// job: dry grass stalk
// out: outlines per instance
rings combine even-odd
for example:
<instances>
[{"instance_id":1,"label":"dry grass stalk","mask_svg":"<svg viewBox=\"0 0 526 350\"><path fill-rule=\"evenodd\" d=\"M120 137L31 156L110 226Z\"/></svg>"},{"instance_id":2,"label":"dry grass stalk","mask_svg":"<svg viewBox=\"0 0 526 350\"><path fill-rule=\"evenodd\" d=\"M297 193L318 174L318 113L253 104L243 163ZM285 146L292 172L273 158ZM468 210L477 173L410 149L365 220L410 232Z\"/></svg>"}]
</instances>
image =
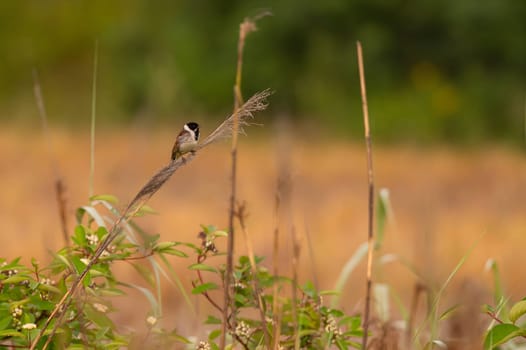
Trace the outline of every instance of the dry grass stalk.
<instances>
[{"instance_id":1,"label":"dry grass stalk","mask_svg":"<svg viewBox=\"0 0 526 350\"><path fill-rule=\"evenodd\" d=\"M238 204L237 209L235 214L238 219L240 226L244 236L247 249L247 253L251 266L252 273L253 277L252 279L254 292L256 297L255 299L257 303L261 321L263 326L264 337L267 348L270 348L270 337L268 333L267 322L265 316L265 306L260 292L260 288L257 277L257 266L256 264L254 250L251 238L246 227L245 220L248 215L246 208L246 204L244 201L242 204Z\"/></svg>"},{"instance_id":2,"label":"dry grass stalk","mask_svg":"<svg viewBox=\"0 0 526 350\"><path fill-rule=\"evenodd\" d=\"M66 188L58 167L58 163L54 154L51 142L51 138L48 127L48 119L40 84L37 70L35 68L33 72L35 101L37 105L41 121L43 133L46 140L51 168L55 180L54 183L55 193L58 206L60 221L65 246L69 246L69 241L67 229L68 226L66 212L67 205L66 192Z\"/></svg>"},{"instance_id":3,"label":"dry grass stalk","mask_svg":"<svg viewBox=\"0 0 526 350\"><path fill-rule=\"evenodd\" d=\"M229 309L234 315L234 303L231 297L232 292L232 279L233 263L235 235L234 226L234 222L236 199L237 167L237 143L239 130L242 129L239 116L234 112L232 122L230 126L232 128L231 169L231 191L229 213L229 231L227 247L227 263L225 275L224 292L223 325L220 341L220 349L224 349L226 344L226 336L227 330ZM234 88L234 110L236 112L243 101L241 90L243 55L245 41L248 34L257 30L255 20L250 18L245 18L240 25L237 53L237 59L236 78Z\"/></svg>"},{"instance_id":4,"label":"dry grass stalk","mask_svg":"<svg viewBox=\"0 0 526 350\"><path fill-rule=\"evenodd\" d=\"M275 197L274 212L275 210L275 226L273 234L273 252L272 250L273 258L273 275L278 277L279 273L279 235L280 213L282 182L281 176L279 176L278 181ZM272 349L276 349L279 347L280 327L279 326L281 317L280 316L280 311L279 307L278 300L279 287L277 283L274 283L273 288L273 301L272 310L274 325L273 340Z\"/></svg>"},{"instance_id":5,"label":"dry grass stalk","mask_svg":"<svg viewBox=\"0 0 526 350\"><path fill-rule=\"evenodd\" d=\"M159 171L144 185L121 215L110 228L106 237L100 244L90 261L84 270L73 283L70 288L56 305L39 334L32 343L30 350L34 350L46 331L50 324L55 318L59 317L52 331L49 335L49 339L43 349L45 349L61 323L60 321L65 314L65 311L71 302L71 298L76 292L85 277L92 267L98 260L100 256L112 242L119 233L120 225L127 221L137 213L140 209L168 180L177 170L192 160L201 149L224 138L228 133L233 131L230 126L235 115L245 125L250 125L250 119L252 119L255 112L264 110L267 106L266 99L271 93L268 89L254 95L219 126L215 131L210 134L194 152L171 162Z\"/></svg>"},{"instance_id":6,"label":"dry grass stalk","mask_svg":"<svg viewBox=\"0 0 526 350\"><path fill-rule=\"evenodd\" d=\"M316 267L317 266L315 252L312 242L312 240L308 226L306 220L304 220L305 226L305 236L307 243L308 252L310 257L311 269L314 286L316 290L319 290L319 282L318 275Z\"/></svg>"},{"instance_id":7,"label":"dry grass stalk","mask_svg":"<svg viewBox=\"0 0 526 350\"><path fill-rule=\"evenodd\" d=\"M298 317L297 306L298 298L297 294L298 282L298 268L299 258L301 250L301 246L299 238L296 230L293 224L290 231L291 232L292 248L293 251L292 258L292 306L294 318L295 338L295 342L294 344L295 350L300 350L300 329Z\"/></svg>"},{"instance_id":8,"label":"dry grass stalk","mask_svg":"<svg viewBox=\"0 0 526 350\"><path fill-rule=\"evenodd\" d=\"M96 114L96 107L97 85L98 58L98 40L96 40L95 43L94 53L93 70L92 94L91 117L90 143L90 168L89 191L89 197L91 198L94 194L94 184L95 162L95 136Z\"/></svg>"},{"instance_id":9,"label":"dry grass stalk","mask_svg":"<svg viewBox=\"0 0 526 350\"><path fill-rule=\"evenodd\" d=\"M279 262L280 250L280 227L284 219L288 217L289 213L285 212L290 209L290 194L291 190L289 150L291 146L289 142L291 138L291 133L287 126L286 117L281 117L276 126L276 130L278 145L277 149L278 171L274 206L275 218L275 226L273 234L273 276L280 276ZM273 300L272 311L274 324L273 345L273 349L279 348L279 343L281 328L282 308L279 302L279 297L280 287L278 283L273 284Z\"/></svg>"},{"instance_id":10,"label":"dry grass stalk","mask_svg":"<svg viewBox=\"0 0 526 350\"><path fill-rule=\"evenodd\" d=\"M368 245L366 285L366 295L364 317L363 324L364 330L362 342L362 348L367 349L367 343L370 312L370 305L372 281L372 265L373 243L374 234L373 229L374 221L374 178L372 152L372 145L369 124L369 117L366 90L365 76L364 69L362 47L360 42L358 40L357 45L358 66L359 70L360 84L364 124L364 128L367 156L368 184Z\"/></svg>"},{"instance_id":11,"label":"dry grass stalk","mask_svg":"<svg viewBox=\"0 0 526 350\"><path fill-rule=\"evenodd\" d=\"M415 322L420 296L422 293L427 292L427 288L421 282L417 282L414 289L410 312L408 322L408 327L407 325L405 340L407 349L412 349L412 340L411 342Z\"/></svg>"}]
</instances>

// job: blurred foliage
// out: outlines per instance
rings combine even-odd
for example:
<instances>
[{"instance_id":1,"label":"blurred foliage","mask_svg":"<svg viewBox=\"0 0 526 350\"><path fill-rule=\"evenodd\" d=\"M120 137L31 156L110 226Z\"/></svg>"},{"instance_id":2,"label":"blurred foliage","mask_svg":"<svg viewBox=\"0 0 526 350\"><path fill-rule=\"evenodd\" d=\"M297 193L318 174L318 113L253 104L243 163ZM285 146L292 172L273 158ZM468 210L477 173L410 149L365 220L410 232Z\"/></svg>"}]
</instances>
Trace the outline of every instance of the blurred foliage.
<instances>
[{"instance_id":1,"label":"blurred foliage","mask_svg":"<svg viewBox=\"0 0 526 350\"><path fill-rule=\"evenodd\" d=\"M524 128L526 60L526 1L484 1L330 0L306 2L298 0L264 1L111 1L49 1L0 2L0 98L2 119L34 118L36 114L32 93L32 69L38 67L49 115L54 120L88 120L90 112L94 43L99 41L98 112L102 120L125 121L145 119L150 123L176 119L179 126L186 116L222 116L231 109L239 22L246 16L256 15L263 9L269 9L274 15L258 21L259 30L247 40L244 66L245 95L269 87L277 91L271 103L273 117L288 114L311 125L323 125L336 132L361 134L361 116L355 48L355 40L362 40L364 51L370 108L375 135L385 140L442 140L468 142L492 139L521 140Z\"/></svg>"}]
</instances>

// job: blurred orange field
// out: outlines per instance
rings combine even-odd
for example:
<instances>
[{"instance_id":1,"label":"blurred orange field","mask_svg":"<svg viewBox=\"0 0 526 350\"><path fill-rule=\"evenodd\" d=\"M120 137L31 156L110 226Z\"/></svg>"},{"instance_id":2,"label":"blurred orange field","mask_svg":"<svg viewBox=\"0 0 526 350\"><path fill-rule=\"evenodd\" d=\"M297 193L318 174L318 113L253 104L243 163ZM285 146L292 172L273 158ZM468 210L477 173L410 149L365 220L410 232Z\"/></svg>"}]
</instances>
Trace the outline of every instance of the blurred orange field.
<instances>
[{"instance_id":1,"label":"blurred orange field","mask_svg":"<svg viewBox=\"0 0 526 350\"><path fill-rule=\"evenodd\" d=\"M394 254L394 260L374 270L376 280L390 284L407 307L417 278L401 261L411 265L436 286L441 286L463 256L469 256L447 291L452 303L467 285L482 292L484 302L491 302L492 274L484 269L488 259L496 260L502 274L507 294L514 300L525 296L526 286L522 268L525 261L520 247L526 247L526 157L518 152L498 147L468 150L434 147L425 149L379 146L374 149L376 189L388 188L393 212L386 229L385 245L376 255ZM272 252L272 236L275 224L274 203L276 189L279 157L288 157L293 191L291 221L301 239L300 281L316 279L322 289L332 289L342 268L367 235L367 185L365 151L362 143L335 142L314 144L297 141L285 149L279 149L275 141L258 136L241 139L239 154L239 199L246 201L249 214L247 224L257 254L266 256L270 267ZM38 130L32 132L18 127L7 127L0 131L1 184L0 217L2 256L8 259L23 255L25 264L33 256L43 261L50 261L49 252L60 248L63 242L53 187L54 178L46 141ZM159 214L137 220L148 232L161 234L162 239L195 242L201 224L213 224L221 228L226 228L229 191L229 145L225 143L206 148L187 166L183 168L154 196L150 204ZM132 129L124 131L108 130L97 133L94 183L95 193L117 195L124 206L150 177L168 161L175 132ZM89 134L84 131L51 130L52 148L58 162L58 169L67 187L69 229L74 229L74 209L87 203L90 171ZM365 286L363 261L350 280L342 303L348 312L361 310ZM186 308L174 286L165 283L165 313L180 319ZM283 225L281 261L283 273L290 273L290 231ZM187 289L193 276L186 272L186 267L195 261L180 259L173 262ZM134 299L134 308L124 308L123 317L143 319L144 314L137 315ZM193 326L183 318L176 324L189 333ZM237 252L246 252L244 239L237 237Z\"/></svg>"}]
</instances>

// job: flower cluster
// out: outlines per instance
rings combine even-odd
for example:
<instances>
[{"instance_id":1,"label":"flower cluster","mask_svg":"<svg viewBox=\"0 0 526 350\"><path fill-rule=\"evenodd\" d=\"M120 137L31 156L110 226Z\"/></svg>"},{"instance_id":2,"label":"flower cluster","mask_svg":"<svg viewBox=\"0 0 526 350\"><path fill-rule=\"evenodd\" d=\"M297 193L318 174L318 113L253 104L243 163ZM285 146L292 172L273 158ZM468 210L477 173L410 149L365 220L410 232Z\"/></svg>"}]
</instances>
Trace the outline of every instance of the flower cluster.
<instances>
[{"instance_id":1,"label":"flower cluster","mask_svg":"<svg viewBox=\"0 0 526 350\"><path fill-rule=\"evenodd\" d=\"M56 281L49 278L42 278L41 280L40 278L40 283L48 285L52 285L52 286L56 285Z\"/></svg>"},{"instance_id":2,"label":"flower cluster","mask_svg":"<svg viewBox=\"0 0 526 350\"><path fill-rule=\"evenodd\" d=\"M197 350L211 350L211 347L209 343L204 341L200 341L197 346L196 349Z\"/></svg>"},{"instance_id":3,"label":"flower cluster","mask_svg":"<svg viewBox=\"0 0 526 350\"><path fill-rule=\"evenodd\" d=\"M20 319L23 313L23 309L21 307L17 306L12 310L11 314L13 318L13 325L18 329L20 329L22 325Z\"/></svg>"},{"instance_id":4,"label":"flower cluster","mask_svg":"<svg viewBox=\"0 0 526 350\"><path fill-rule=\"evenodd\" d=\"M340 336L342 333L341 331L337 325L336 321L332 315L328 315L324 320L324 328L325 332L330 333L331 333L336 337Z\"/></svg>"},{"instance_id":5,"label":"flower cluster","mask_svg":"<svg viewBox=\"0 0 526 350\"><path fill-rule=\"evenodd\" d=\"M36 328L37 327L35 323L27 323L23 325L22 324L22 329L27 330L31 330Z\"/></svg>"},{"instance_id":6,"label":"flower cluster","mask_svg":"<svg viewBox=\"0 0 526 350\"><path fill-rule=\"evenodd\" d=\"M236 325L235 332L234 330L235 335L241 338L246 338L250 337L252 331L249 325L243 321L241 321Z\"/></svg>"},{"instance_id":7,"label":"flower cluster","mask_svg":"<svg viewBox=\"0 0 526 350\"><path fill-rule=\"evenodd\" d=\"M88 233L86 235L86 239L87 239L89 244L92 245L96 245L98 243L99 239L97 235L96 234Z\"/></svg>"},{"instance_id":8,"label":"flower cluster","mask_svg":"<svg viewBox=\"0 0 526 350\"><path fill-rule=\"evenodd\" d=\"M147 317L146 321L149 326L153 327L157 322L157 318L153 316L148 316L150 317Z\"/></svg>"},{"instance_id":9,"label":"flower cluster","mask_svg":"<svg viewBox=\"0 0 526 350\"><path fill-rule=\"evenodd\" d=\"M8 277L12 277L14 275L18 274L18 270L16 269L11 269L13 270L2 271L2 273ZM7 265L8 265L8 263L4 261L0 266L3 267Z\"/></svg>"},{"instance_id":10,"label":"flower cluster","mask_svg":"<svg viewBox=\"0 0 526 350\"><path fill-rule=\"evenodd\" d=\"M107 306L103 304L97 303L93 303L93 307L98 311L102 313L106 313L108 310L108 306Z\"/></svg>"}]
</instances>

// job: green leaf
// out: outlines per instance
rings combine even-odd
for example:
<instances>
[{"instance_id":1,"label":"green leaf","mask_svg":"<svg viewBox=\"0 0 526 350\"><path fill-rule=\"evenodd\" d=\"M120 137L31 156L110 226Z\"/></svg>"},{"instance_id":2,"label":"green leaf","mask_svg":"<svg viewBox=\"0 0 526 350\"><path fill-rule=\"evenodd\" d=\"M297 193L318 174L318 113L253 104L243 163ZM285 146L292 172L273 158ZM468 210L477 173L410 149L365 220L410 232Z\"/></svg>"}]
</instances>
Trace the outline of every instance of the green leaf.
<instances>
[{"instance_id":1,"label":"green leaf","mask_svg":"<svg viewBox=\"0 0 526 350\"><path fill-rule=\"evenodd\" d=\"M377 230L375 244L375 250L379 250L381 248L384 238L385 226L388 216L388 211L390 207L389 202L389 190L385 188L381 188L379 192L378 196L376 212L377 213L376 218L376 224Z\"/></svg>"},{"instance_id":2,"label":"green leaf","mask_svg":"<svg viewBox=\"0 0 526 350\"><path fill-rule=\"evenodd\" d=\"M222 332L221 329L217 329L211 332L210 333L208 337L209 340L212 341L221 335Z\"/></svg>"},{"instance_id":3,"label":"green leaf","mask_svg":"<svg viewBox=\"0 0 526 350\"><path fill-rule=\"evenodd\" d=\"M13 318L11 317L13 316L8 316L0 320L0 330L3 330L8 327Z\"/></svg>"},{"instance_id":4,"label":"green leaf","mask_svg":"<svg viewBox=\"0 0 526 350\"><path fill-rule=\"evenodd\" d=\"M173 331L170 335L170 338L178 342L185 344L191 344L191 341L185 337L181 335L177 334L174 332Z\"/></svg>"},{"instance_id":5,"label":"green leaf","mask_svg":"<svg viewBox=\"0 0 526 350\"><path fill-rule=\"evenodd\" d=\"M57 259L59 264L62 263L64 268L71 268L73 267L70 262L63 254L67 254L65 251L64 253L60 253L55 255L56 260Z\"/></svg>"},{"instance_id":6,"label":"green leaf","mask_svg":"<svg viewBox=\"0 0 526 350\"><path fill-rule=\"evenodd\" d=\"M226 237L228 236L228 232L221 230L217 230L213 232L214 235L220 237Z\"/></svg>"},{"instance_id":7,"label":"green leaf","mask_svg":"<svg viewBox=\"0 0 526 350\"><path fill-rule=\"evenodd\" d=\"M14 284L19 283L23 281L30 279L26 276L14 275L16 276L9 277L2 281L3 284Z\"/></svg>"},{"instance_id":8,"label":"green leaf","mask_svg":"<svg viewBox=\"0 0 526 350\"><path fill-rule=\"evenodd\" d=\"M31 258L31 263L33 267L37 270L39 266L39 261L37 259L33 258Z\"/></svg>"},{"instance_id":9,"label":"green leaf","mask_svg":"<svg viewBox=\"0 0 526 350\"><path fill-rule=\"evenodd\" d=\"M237 293L235 293L234 298L235 302L236 300L236 305L238 305L238 307L242 307L248 305L248 304L250 301L248 298L241 294Z\"/></svg>"},{"instance_id":10,"label":"green leaf","mask_svg":"<svg viewBox=\"0 0 526 350\"><path fill-rule=\"evenodd\" d=\"M51 310L54 308L55 304L51 302L43 300L41 300L35 296L31 298L31 304L36 307L40 310Z\"/></svg>"},{"instance_id":11,"label":"green leaf","mask_svg":"<svg viewBox=\"0 0 526 350\"><path fill-rule=\"evenodd\" d=\"M88 319L96 324L100 327L102 328L107 327L113 327L113 322L103 313L94 309L90 304L85 304L84 311L85 314Z\"/></svg>"},{"instance_id":12,"label":"green leaf","mask_svg":"<svg viewBox=\"0 0 526 350\"><path fill-rule=\"evenodd\" d=\"M110 296L108 297L116 296L120 296L125 295L127 294L123 291L117 288L105 288L103 289L102 289L98 292L102 295L100 296Z\"/></svg>"},{"instance_id":13,"label":"green leaf","mask_svg":"<svg viewBox=\"0 0 526 350\"><path fill-rule=\"evenodd\" d=\"M61 294L62 292L56 287L46 284L42 284L41 282L38 286L38 289L50 292L57 294Z\"/></svg>"},{"instance_id":14,"label":"green leaf","mask_svg":"<svg viewBox=\"0 0 526 350\"><path fill-rule=\"evenodd\" d=\"M499 345L503 344L514 338L526 335L526 329L522 329L513 324L505 323L496 325L489 331L485 338L484 343L484 350L490 350L495 348Z\"/></svg>"},{"instance_id":15,"label":"green leaf","mask_svg":"<svg viewBox=\"0 0 526 350\"><path fill-rule=\"evenodd\" d=\"M349 345L345 340L337 338L335 340L336 346L337 344L338 349L343 350L345 350L349 348Z\"/></svg>"},{"instance_id":16,"label":"green leaf","mask_svg":"<svg viewBox=\"0 0 526 350\"><path fill-rule=\"evenodd\" d=\"M299 336L301 337L305 336L318 334L318 330L307 329L303 329L299 331Z\"/></svg>"},{"instance_id":17,"label":"green leaf","mask_svg":"<svg viewBox=\"0 0 526 350\"><path fill-rule=\"evenodd\" d=\"M317 295L317 291L313 283L309 281L308 281L303 285L302 289L304 293L308 296L312 298L316 296Z\"/></svg>"},{"instance_id":18,"label":"green leaf","mask_svg":"<svg viewBox=\"0 0 526 350\"><path fill-rule=\"evenodd\" d=\"M0 338L3 337L25 337L23 333L16 331L13 329L8 329L6 330L1 330L0 333Z\"/></svg>"},{"instance_id":19,"label":"green leaf","mask_svg":"<svg viewBox=\"0 0 526 350\"><path fill-rule=\"evenodd\" d=\"M347 329L352 330L356 330L360 328L361 326L361 320L360 316L345 316L337 323L341 326L345 326Z\"/></svg>"},{"instance_id":20,"label":"green leaf","mask_svg":"<svg viewBox=\"0 0 526 350\"><path fill-rule=\"evenodd\" d=\"M66 332L70 329L66 327L66 330L62 328L59 328L55 330L49 328L44 331L44 335L50 335L53 331L56 334L61 334L68 333Z\"/></svg>"},{"instance_id":21,"label":"green leaf","mask_svg":"<svg viewBox=\"0 0 526 350\"><path fill-rule=\"evenodd\" d=\"M176 244L177 243L168 241L169 242L160 242L155 245L154 250L157 251L162 251L162 250L170 248L176 245Z\"/></svg>"},{"instance_id":22,"label":"green leaf","mask_svg":"<svg viewBox=\"0 0 526 350\"><path fill-rule=\"evenodd\" d=\"M349 279L351 274L366 255L368 250L368 245L366 241L360 245L349 259L341 271L336 284L334 290L338 292L337 296L332 300L331 307L334 308L339 305L339 298L346 284Z\"/></svg>"},{"instance_id":23,"label":"green leaf","mask_svg":"<svg viewBox=\"0 0 526 350\"><path fill-rule=\"evenodd\" d=\"M143 265L139 263L131 263L132 266L148 284L150 287L154 288L155 286L155 282L152 271L150 269Z\"/></svg>"},{"instance_id":24,"label":"green leaf","mask_svg":"<svg viewBox=\"0 0 526 350\"><path fill-rule=\"evenodd\" d=\"M158 214L158 212L151 207L147 205L142 205L139 210L135 213L134 217L140 217L144 216L148 214Z\"/></svg>"},{"instance_id":25,"label":"green leaf","mask_svg":"<svg viewBox=\"0 0 526 350\"><path fill-rule=\"evenodd\" d=\"M71 259L76 272L78 274L82 273L86 266L86 264L79 259L82 259L78 256L72 256Z\"/></svg>"},{"instance_id":26,"label":"green leaf","mask_svg":"<svg viewBox=\"0 0 526 350\"><path fill-rule=\"evenodd\" d=\"M450 317L450 316L461 306L457 304L449 308L441 314L438 320L441 321L446 319Z\"/></svg>"},{"instance_id":27,"label":"green leaf","mask_svg":"<svg viewBox=\"0 0 526 350\"><path fill-rule=\"evenodd\" d=\"M113 195L105 194L101 194L103 195L95 195L89 198L89 199L91 202L96 201L104 201L114 205L118 204L119 201L117 197Z\"/></svg>"},{"instance_id":28,"label":"green leaf","mask_svg":"<svg viewBox=\"0 0 526 350\"><path fill-rule=\"evenodd\" d=\"M158 252L164 254L172 255L184 258L188 257L188 255L184 252L183 251L171 248L168 248Z\"/></svg>"},{"instance_id":29,"label":"green leaf","mask_svg":"<svg viewBox=\"0 0 526 350\"><path fill-rule=\"evenodd\" d=\"M84 270L87 266L85 263L80 260L80 257L76 256L72 256L71 259L72 262L78 275L80 275ZM91 282L90 274L86 274L86 275L83 281L83 285L88 287Z\"/></svg>"},{"instance_id":30,"label":"green leaf","mask_svg":"<svg viewBox=\"0 0 526 350\"><path fill-rule=\"evenodd\" d=\"M521 300L512 306L511 310L509 312L509 318L512 323L514 323L522 316L526 313L526 300Z\"/></svg>"},{"instance_id":31,"label":"green leaf","mask_svg":"<svg viewBox=\"0 0 526 350\"><path fill-rule=\"evenodd\" d=\"M70 350L85 350L86 346L83 344L72 344L70 345L69 345L67 349Z\"/></svg>"},{"instance_id":32,"label":"green leaf","mask_svg":"<svg viewBox=\"0 0 526 350\"><path fill-rule=\"evenodd\" d=\"M325 291L320 291L319 294L321 296L330 295L334 295L338 296L342 293L336 290L323 290Z\"/></svg>"},{"instance_id":33,"label":"green leaf","mask_svg":"<svg viewBox=\"0 0 526 350\"><path fill-rule=\"evenodd\" d=\"M211 315L210 314L205 322L205 324L222 324L222 321L218 318L214 316Z\"/></svg>"},{"instance_id":34,"label":"green leaf","mask_svg":"<svg viewBox=\"0 0 526 350\"><path fill-rule=\"evenodd\" d=\"M77 222L80 223L85 213L87 213L90 217L94 219L98 226L105 226L105 223L103 218L98 212L96 209L90 206L83 206L79 208L78 207L76 214Z\"/></svg>"},{"instance_id":35,"label":"green leaf","mask_svg":"<svg viewBox=\"0 0 526 350\"><path fill-rule=\"evenodd\" d=\"M491 270L493 276L494 284L494 288L493 295L494 303L497 305L501 303L501 301L505 299L504 294L504 290L502 280L497 262L493 259L489 259L486 263L485 270ZM507 308L505 307L501 311L501 316L506 316Z\"/></svg>"},{"instance_id":36,"label":"green leaf","mask_svg":"<svg viewBox=\"0 0 526 350\"><path fill-rule=\"evenodd\" d=\"M218 289L218 285L214 283L210 282L209 283L205 283L200 285L196 287L192 290L192 294L200 294L207 291L212 290Z\"/></svg>"},{"instance_id":37,"label":"green leaf","mask_svg":"<svg viewBox=\"0 0 526 350\"><path fill-rule=\"evenodd\" d=\"M82 225L77 225L74 230L74 234L72 238L75 244L80 245L78 246L83 246L87 245L86 235L86 231L84 226Z\"/></svg>"},{"instance_id":38,"label":"green leaf","mask_svg":"<svg viewBox=\"0 0 526 350\"><path fill-rule=\"evenodd\" d=\"M204 264L200 264L196 263L189 266L189 269L194 270L207 271L217 273L217 271L214 267Z\"/></svg>"},{"instance_id":39,"label":"green leaf","mask_svg":"<svg viewBox=\"0 0 526 350\"><path fill-rule=\"evenodd\" d=\"M216 227L213 225L201 225L201 227L203 230L206 235L207 233L207 235L216 231Z\"/></svg>"},{"instance_id":40,"label":"green leaf","mask_svg":"<svg viewBox=\"0 0 526 350\"><path fill-rule=\"evenodd\" d=\"M156 252L183 257L188 257L188 255L182 251L172 248L177 245L179 245L175 242L161 242L157 244L156 245L153 249Z\"/></svg>"}]
</instances>

